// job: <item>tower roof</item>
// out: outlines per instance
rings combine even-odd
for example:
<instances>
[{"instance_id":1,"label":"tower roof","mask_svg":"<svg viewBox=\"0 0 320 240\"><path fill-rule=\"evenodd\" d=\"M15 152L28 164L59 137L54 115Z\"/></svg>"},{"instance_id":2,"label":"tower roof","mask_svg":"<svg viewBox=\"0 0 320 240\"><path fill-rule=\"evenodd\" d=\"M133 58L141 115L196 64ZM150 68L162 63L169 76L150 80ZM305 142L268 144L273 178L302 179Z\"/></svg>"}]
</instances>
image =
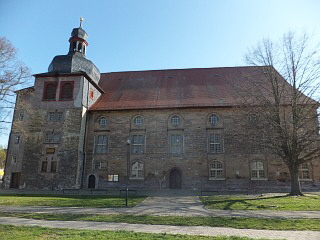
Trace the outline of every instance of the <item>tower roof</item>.
<instances>
[{"instance_id":1,"label":"tower roof","mask_svg":"<svg viewBox=\"0 0 320 240\"><path fill-rule=\"evenodd\" d=\"M81 26L72 30L70 40L69 38L70 45L68 54L64 55L58 55L54 57L48 68L48 72L59 73L69 73L84 72L94 81L98 84L100 77L100 73L98 69L90 60L86 59L85 55L88 44L86 40L88 36L84 29L83 30Z\"/></svg>"}]
</instances>

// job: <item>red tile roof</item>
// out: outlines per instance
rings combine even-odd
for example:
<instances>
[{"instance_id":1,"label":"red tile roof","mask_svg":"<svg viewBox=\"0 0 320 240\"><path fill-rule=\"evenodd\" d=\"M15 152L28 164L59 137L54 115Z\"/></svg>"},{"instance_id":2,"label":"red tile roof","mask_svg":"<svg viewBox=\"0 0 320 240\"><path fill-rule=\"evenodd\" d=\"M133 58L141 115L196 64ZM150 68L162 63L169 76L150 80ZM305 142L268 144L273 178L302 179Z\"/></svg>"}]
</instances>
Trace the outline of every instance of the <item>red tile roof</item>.
<instances>
[{"instance_id":1,"label":"red tile roof","mask_svg":"<svg viewBox=\"0 0 320 240\"><path fill-rule=\"evenodd\" d=\"M161 70L121 72L103 73L100 80L99 85L105 92L89 110L113 110L136 109L193 107L226 106L236 105L236 101L233 84L240 84L257 79L257 68L260 72L259 77L261 81L261 67L226 67L222 68L209 68L187 69Z\"/></svg>"}]
</instances>

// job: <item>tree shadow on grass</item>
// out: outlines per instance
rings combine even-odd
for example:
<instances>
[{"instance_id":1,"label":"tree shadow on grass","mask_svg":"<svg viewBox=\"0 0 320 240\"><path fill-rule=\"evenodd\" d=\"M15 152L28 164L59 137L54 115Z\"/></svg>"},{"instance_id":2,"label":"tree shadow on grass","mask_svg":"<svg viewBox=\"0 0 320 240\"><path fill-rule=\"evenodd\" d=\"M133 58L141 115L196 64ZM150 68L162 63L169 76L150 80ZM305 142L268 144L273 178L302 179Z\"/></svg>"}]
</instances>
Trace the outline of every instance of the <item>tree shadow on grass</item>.
<instances>
[{"instance_id":1,"label":"tree shadow on grass","mask_svg":"<svg viewBox=\"0 0 320 240\"><path fill-rule=\"evenodd\" d=\"M250 201L257 200L278 199L287 198L288 196L286 195L282 196L257 197L253 197L249 198L249 197L246 198L230 199L214 200L216 199L209 200L213 197L208 197L208 199L206 199L203 202L205 206L209 206L209 208L216 208L213 206L222 204L224 205L222 209L225 210L234 210L234 205L240 204L244 210L253 209L272 209L278 206L272 205L271 204L273 203L268 203L268 205L263 205L265 204L259 205L250 203Z\"/></svg>"}]
</instances>

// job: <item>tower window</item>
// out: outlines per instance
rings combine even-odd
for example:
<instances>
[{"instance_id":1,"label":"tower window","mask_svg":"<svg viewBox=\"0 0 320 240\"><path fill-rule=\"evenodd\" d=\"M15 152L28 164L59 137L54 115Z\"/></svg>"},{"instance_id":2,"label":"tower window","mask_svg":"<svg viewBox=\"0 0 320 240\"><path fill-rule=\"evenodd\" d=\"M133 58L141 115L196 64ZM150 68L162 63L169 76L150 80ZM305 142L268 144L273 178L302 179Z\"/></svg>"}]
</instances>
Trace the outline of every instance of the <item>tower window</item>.
<instances>
[{"instance_id":1,"label":"tower window","mask_svg":"<svg viewBox=\"0 0 320 240\"><path fill-rule=\"evenodd\" d=\"M56 94L57 84L55 83L45 83L43 96L43 100L55 100L56 98Z\"/></svg>"},{"instance_id":2,"label":"tower window","mask_svg":"<svg viewBox=\"0 0 320 240\"><path fill-rule=\"evenodd\" d=\"M73 82L66 82L61 84L60 93L60 100L72 100L73 98Z\"/></svg>"}]
</instances>

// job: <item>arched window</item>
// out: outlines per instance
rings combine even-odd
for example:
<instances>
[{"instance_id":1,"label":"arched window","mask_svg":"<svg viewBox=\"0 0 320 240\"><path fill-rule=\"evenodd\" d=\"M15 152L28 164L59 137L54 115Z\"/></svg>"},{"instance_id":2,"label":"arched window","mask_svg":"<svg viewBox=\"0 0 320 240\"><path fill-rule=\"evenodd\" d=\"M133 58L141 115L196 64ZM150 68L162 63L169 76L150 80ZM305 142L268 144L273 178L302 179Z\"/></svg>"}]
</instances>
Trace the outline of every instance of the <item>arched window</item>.
<instances>
[{"instance_id":1,"label":"arched window","mask_svg":"<svg viewBox=\"0 0 320 240\"><path fill-rule=\"evenodd\" d=\"M72 100L73 96L73 82L66 82L68 83L63 83L61 84L60 93L60 99L63 100Z\"/></svg>"},{"instance_id":2,"label":"arched window","mask_svg":"<svg viewBox=\"0 0 320 240\"><path fill-rule=\"evenodd\" d=\"M99 118L99 126L101 127L105 127L107 124L107 118L106 117L103 117Z\"/></svg>"},{"instance_id":3,"label":"arched window","mask_svg":"<svg viewBox=\"0 0 320 240\"><path fill-rule=\"evenodd\" d=\"M212 114L208 117L210 118L208 119L211 126L214 126L218 124L220 120L218 116L216 114Z\"/></svg>"},{"instance_id":4,"label":"arched window","mask_svg":"<svg viewBox=\"0 0 320 240\"><path fill-rule=\"evenodd\" d=\"M171 125L174 127L178 127L181 123L181 118L177 115L173 115L170 120Z\"/></svg>"},{"instance_id":5,"label":"arched window","mask_svg":"<svg viewBox=\"0 0 320 240\"><path fill-rule=\"evenodd\" d=\"M218 161L213 161L209 163L209 179L219 179L223 178L223 166L222 162Z\"/></svg>"},{"instance_id":6,"label":"arched window","mask_svg":"<svg viewBox=\"0 0 320 240\"><path fill-rule=\"evenodd\" d=\"M133 121L136 128L137 127L141 127L143 124L143 120L142 116L136 116Z\"/></svg>"},{"instance_id":7,"label":"arched window","mask_svg":"<svg viewBox=\"0 0 320 240\"><path fill-rule=\"evenodd\" d=\"M266 178L265 169L264 163L261 161L252 161L251 164L251 178L254 179L264 179Z\"/></svg>"},{"instance_id":8,"label":"arched window","mask_svg":"<svg viewBox=\"0 0 320 240\"><path fill-rule=\"evenodd\" d=\"M143 163L139 161L137 161L132 163L131 174L131 178L142 179L144 178L143 173Z\"/></svg>"},{"instance_id":9,"label":"arched window","mask_svg":"<svg viewBox=\"0 0 320 240\"><path fill-rule=\"evenodd\" d=\"M46 100L55 100L56 98L56 94L57 84L55 83L46 83L44 88L44 92L43 99Z\"/></svg>"},{"instance_id":10,"label":"arched window","mask_svg":"<svg viewBox=\"0 0 320 240\"><path fill-rule=\"evenodd\" d=\"M310 176L308 163L302 163L299 168L299 179L310 179Z\"/></svg>"}]
</instances>

